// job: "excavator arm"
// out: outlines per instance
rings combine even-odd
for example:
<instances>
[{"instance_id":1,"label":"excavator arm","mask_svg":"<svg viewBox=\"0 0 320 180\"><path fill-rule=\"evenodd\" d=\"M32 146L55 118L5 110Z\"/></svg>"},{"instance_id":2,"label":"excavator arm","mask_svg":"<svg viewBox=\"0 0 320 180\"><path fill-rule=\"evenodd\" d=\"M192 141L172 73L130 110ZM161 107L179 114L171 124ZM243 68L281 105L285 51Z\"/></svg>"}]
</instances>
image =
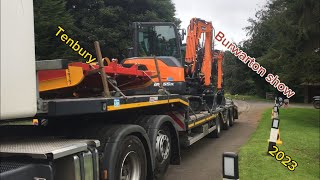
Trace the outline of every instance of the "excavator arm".
<instances>
[{"instance_id":1,"label":"excavator arm","mask_svg":"<svg viewBox=\"0 0 320 180\"><path fill-rule=\"evenodd\" d=\"M214 54L214 60L218 61L217 62L217 89L220 90L222 89L223 79L222 60L223 62L224 55L222 51L216 51Z\"/></svg>"},{"instance_id":2,"label":"excavator arm","mask_svg":"<svg viewBox=\"0 0 320 180\"><path fill-rule=\"evenodd\" d=\"M186 75L192 76L193 78L197 67L201 67L201 72L204 79L204 85L208 87L211 83L212 56L212 49L213 27L211 22L208 22L198 18L195 18L191 19L190 24L188 27L187 39L186 48L186 53L185 60L187 67L186 71ZM204 37L204 53L203 58L202 60L198 59L198 52L201 47L200 46L200 40L203 35ZM197 64L197 63L201 63L202 64Z\"/></svg>"}]
</instances>

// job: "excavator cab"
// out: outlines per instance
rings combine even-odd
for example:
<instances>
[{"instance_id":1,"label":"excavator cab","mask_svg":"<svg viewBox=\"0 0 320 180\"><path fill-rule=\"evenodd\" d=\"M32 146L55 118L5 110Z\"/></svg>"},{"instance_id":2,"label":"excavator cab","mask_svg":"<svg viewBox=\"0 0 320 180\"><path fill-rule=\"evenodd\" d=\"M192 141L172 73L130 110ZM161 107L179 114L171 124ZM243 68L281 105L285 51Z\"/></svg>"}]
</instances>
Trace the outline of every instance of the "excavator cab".
<instances>
[{"instance_id":1,"label":"excavator cab","mask_svg":"<svg viewBox=\"0 0 320 180\"><path fill-rule=\"evenodd\" d=\"M183 63L182 59L181 48L181 39L179 33L175 24L168 22L133 22L133 52L134 57L157 56L168 56L176 58L181 64Z\"/></svg>"}]
</instances>

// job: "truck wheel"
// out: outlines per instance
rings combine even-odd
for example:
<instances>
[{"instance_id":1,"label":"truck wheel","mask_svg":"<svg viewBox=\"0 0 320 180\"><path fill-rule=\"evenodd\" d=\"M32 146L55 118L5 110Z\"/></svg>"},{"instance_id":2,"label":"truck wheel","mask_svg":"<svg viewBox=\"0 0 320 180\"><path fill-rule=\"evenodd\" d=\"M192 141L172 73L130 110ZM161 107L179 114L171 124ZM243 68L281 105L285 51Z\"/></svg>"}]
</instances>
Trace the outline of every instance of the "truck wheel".
<instances>
[{"instance_id":1,"label":"truck wheel","mask_svg":"<svg viewBox=\"0 0 320 180\"><path fill-rule=\"evenodd\" d=\"M156 156L155 160L156 162L155 175L155 179L159 179L160 178L164 175L168 168L170 163L171 153L171 137L169 128L166 126L161 126L158 132L156 139L156 149L155 147Z\"/></svg>"},{"instance_id":2,"label":"truck wheel","mask_svg":"<svg viewBox=\"0 0 320 180\"><path fill-rule=\"evenodd\" d=\"M220 137L221 129L221 124L220 119L218 116L215 121L216 121L216 129L212 132L209 134L209 137L219 138Z\"/></svg>"},{"instance_id":3,"label":"truck wheel","mask_svg":"<svg viewBox=\"0 0 320 180\"><path fill-rule=\"evenodd\" d=\"M130 135L125 138L124 139L121 143L119 150L118 158L116 166L116 179L123 180L144 180L146 179L147 171L147 163L146 156L143 144L142 143L138 137Z\"/></svg>"}]
</instances>

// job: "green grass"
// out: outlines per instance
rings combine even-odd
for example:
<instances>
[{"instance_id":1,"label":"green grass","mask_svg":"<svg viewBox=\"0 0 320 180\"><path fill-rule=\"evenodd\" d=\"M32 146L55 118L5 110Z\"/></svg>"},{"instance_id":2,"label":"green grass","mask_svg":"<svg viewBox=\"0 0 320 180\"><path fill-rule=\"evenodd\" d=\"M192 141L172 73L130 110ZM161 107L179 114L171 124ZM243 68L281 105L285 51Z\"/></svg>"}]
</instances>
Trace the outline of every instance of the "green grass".
<instances>
[{"instance_id":1,"label":"green grass","mask_svg":"<svg viewBox=\"0 0 320 180\"><path fill-rule=\"evenodd\" d=\"M319 164L320 157L319 153L320 149L319 144L319 118L320 114L319 110L314 109L294 108L284 109L280 108L280 133L283 144L278 146L281 151L285 152L285 155L288 155L299 164L295 171L289 171L288 168L283 165L273 157L267 154L267 150L268 144L267 140L269 137L271 125L271 109L267 110L263 115L258 127L256 131L245 145L241 147L239 154L240 179L244 180L251 179L269 179L312 180L320 180L320 162Z\"/></svg>"},{"instance_id":2,"label":"green grass","mask_svg":"<svg viewBox=\"0 0 320 180\"><path fill-rule=\"evenodd\" d=\"M241 100L252 101L260 101L271 102L274 100L268 100L257 96L247 95L237 95L239 94L234 95L228 94L230 93L225 93L225 97L229 99Z\"/></svg>"}]
</instances>

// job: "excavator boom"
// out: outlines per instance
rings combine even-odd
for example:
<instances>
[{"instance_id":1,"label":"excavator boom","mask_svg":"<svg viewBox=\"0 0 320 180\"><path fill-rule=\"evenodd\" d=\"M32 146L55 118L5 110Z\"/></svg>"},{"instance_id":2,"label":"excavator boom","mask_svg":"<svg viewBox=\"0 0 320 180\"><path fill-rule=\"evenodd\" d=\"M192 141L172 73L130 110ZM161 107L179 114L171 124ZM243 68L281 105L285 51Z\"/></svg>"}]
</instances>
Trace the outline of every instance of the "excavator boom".
<instances>
[{"instance_id":1,"label":"excavator boom","mask_svg":"<svg viewBox=\"0 0 320 180\"><path fill-rule=\"evenodd\" d=\"M197 71L197 67L201 68L201 72L203 76L204 80L204 85L206 86L210 86L211 82L212 57L212 49L213 27L211 22L208 22L198 18L192 18L188 27L187 41L186 48L186 52L185 61L188 66L186 70L186 74L190 76L194 77L194 73ZM200 47L200 40L204 35L204 52L203 59L199 59L199 55L198 53L202 47ZM197 63L202 63L198 65L197 64Z\"/></svg>"},{"instance_id":2,"label":"excavator boom","mask_svg":"<svg viewBox=\"0 0 320 180\"><path fill-rule=\"evenodd\" d=\"M223 80L223 76L222 63L224 56L223 52L219 51L218 51L214 53L214 58L217 62L217 89L220 90L222 89Z\"/></svg>"}]
</instances>

